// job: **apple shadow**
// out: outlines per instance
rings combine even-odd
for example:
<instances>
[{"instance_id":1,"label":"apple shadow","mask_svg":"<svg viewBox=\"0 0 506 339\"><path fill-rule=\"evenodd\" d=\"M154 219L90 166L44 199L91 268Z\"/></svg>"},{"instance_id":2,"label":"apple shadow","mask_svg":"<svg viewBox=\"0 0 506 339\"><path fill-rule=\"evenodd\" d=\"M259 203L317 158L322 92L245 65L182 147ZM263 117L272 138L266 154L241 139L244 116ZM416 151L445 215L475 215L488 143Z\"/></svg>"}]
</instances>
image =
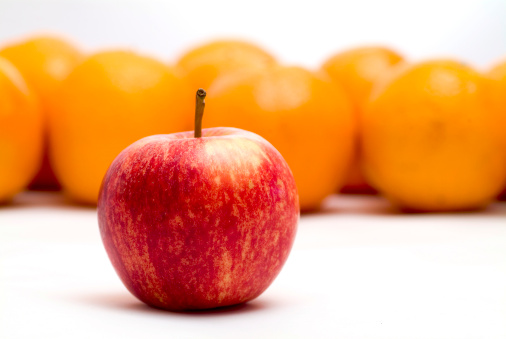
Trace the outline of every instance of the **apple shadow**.
<instances>
[{"instance_id":1,"label":"apple shadow","mask_svg":"<svg viewBox=\"0 0 506 339\"><path fill-rule=\"evenodd\" d=\"M149 314L166 315L184 317L198 317L221 316L228 316L256 312L268 309L274 306L271 302L256 299L245 303L211 309L184 311L172 311L153 307L146 304L137 299L133 295L126 293L106 294L95 294L76 297L71 297L72 301L89 306L104 308L119 311L140 313Z\"/></svg>"},{"instance_id":2,"label":"apple shadow","mask_svg":"<svg viewBox=\"0 0 506 339\"><path fill-rule=\"evenodd\" d=\"M235 305L220 307L212 309L200 310L185 311L171 312L171 313L183 316L197 317L202 316L222 316L242 314L258 312L264 310L271 308L273 305L269 303L262 300L253 300L251 301ZM163 310L159 311L168 312Z\"/></svg>"}]
</instances>

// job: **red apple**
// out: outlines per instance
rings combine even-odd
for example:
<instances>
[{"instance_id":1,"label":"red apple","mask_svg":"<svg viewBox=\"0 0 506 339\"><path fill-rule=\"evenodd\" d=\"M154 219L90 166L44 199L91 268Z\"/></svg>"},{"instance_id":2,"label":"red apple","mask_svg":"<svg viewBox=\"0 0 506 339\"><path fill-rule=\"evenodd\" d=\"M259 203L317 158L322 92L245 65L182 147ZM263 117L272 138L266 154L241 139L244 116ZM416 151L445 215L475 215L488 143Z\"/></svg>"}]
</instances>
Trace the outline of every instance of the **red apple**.
<instances>
[{"instance_id":1,"label":"red apple","mask_svg":"<svg viewBox=\"0 0 506 339\"><path fill-rule=\"evenodd\" d=\"M141 139L123 150L113 162L104 177L98 200L98 220L104 246L117 273L130 292L148 305L171 310L206 309L242 303L258 297L275 279L287 259L293 243L299 218L299 201L294 178L286 162L273 146L256 134L235 128L216 128L204 129L200 138L201 117L196 119L195 135L191 132L152 136ZM197 107L203 106L204 90L197 92Z\"/></svg>"}]
</instances>

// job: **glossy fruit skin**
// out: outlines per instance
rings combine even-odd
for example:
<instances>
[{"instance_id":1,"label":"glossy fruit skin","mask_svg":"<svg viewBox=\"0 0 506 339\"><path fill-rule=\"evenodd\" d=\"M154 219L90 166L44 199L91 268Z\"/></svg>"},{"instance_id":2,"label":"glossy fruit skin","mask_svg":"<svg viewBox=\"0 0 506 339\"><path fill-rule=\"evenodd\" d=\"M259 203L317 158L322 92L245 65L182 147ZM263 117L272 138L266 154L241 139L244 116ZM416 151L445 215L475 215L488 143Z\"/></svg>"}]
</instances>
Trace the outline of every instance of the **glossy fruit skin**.
<instances>
[{"instance_id":1,"label":"glossy fruit skin","mask_svg":"<svg viewBox=\"0 0 506 339\"><path fill-rule=\"evenodd\" d=\"M266 141L253 133L229 128L203 129L203 138L193 138L193 132L151 136L137 141L119 154L108 170L101 189L98 207L98 217L101 236L110 260L124 284L138 299L151 306L171 310L189 310L213 308L243 303L256 298L269 286L280 271L287 258L293 243L299 217L298 199L295 182L288 166L279 153Z\"/></svg>"},{"instance_id":2,"label":"glossy fruit skin","mask_svg":"<svg viewBox=\"0 0 506 339\"><path fill-rule=\"evenodd\" d=\"M321 70L327 74L335 81L339 83L350 97L356 116L357 122L359 122L375 84L382 81L389 76L395 67L404 62L404 58L400 54L393 50L382 46L365 46L348 50L335 54L323 63ZM366 193L370 194L376 192L366 181L360 169L360 157L358 146L352 166L351 173L342 189L346 193L358 193L362 194ZM360 130L357 129L357 141L359 138Z\"/></svg>"},{"instance_id":3,"label":"glossy fruit skin","mask_svg":"<svg viewBox=\"0 0 506 339\"><path fill-rule=\"evenodd\" d=\"M7 46L0 51L0 55L12 62L40 97L43 106L48 99L75 66L80 63L83 59L81 52L69 43L59 38L47 36L40 36Z\"/></svg>"},{"instance_id":4,"label":"glossy fruit skin","mask_svg":"<svg viewBox=\"0 0 506 339\"><path fill-rule=\"evenodd\" d=\"M11 63L0 57L0 157L1 161L0 172L0 203L4 203L11 199L14 195L25 188L33 178L39 168L42 158L43 118L36 98L33 92L28 86L21 75Z\"/></svg>"},{"instance_id":5,"label":"glossy fruit skin","mask_svg":"<svg viewBox=\"0 0 506 339\"><path fill-rule=\"evenodd\" d=\"M0 56L9 60L19 71L38 97L40 104L39 106L42 111L44 118L44 154L42 164L30 187L38 189L59 189L59 184L50 165L48 150L48 132L47 121L50 108L48 102L56 89L65 78L83 59L81 52L68 42L60 38L51 36L37 36L20 42L16 42L9 45L0 50Z\"/></svg>"},{"instance_id":6,"label":"glossy fruit skin","mask_svg":"<svg viewBox=\"0 0 506 339\"><path fill-rule=\"evenodd\" d=\"M506 179L506 144L503 130L506 120L495 108L490 94L493 87L491 81L468 67L454 61L436 60L418 64L408 68L389 83L373 97L362 121L362 150L365 173L369 181L401 209L417 211L448 211L477 209L485 206L496 196Z\"/></svg>"},{"instance_id":7,"label":"glossy fruit skin","mask_svg":"<svg viewBox=\"0 0 506 339\"><path fill-rule=\"evenodd\" d=\"M228 126L247 129L262 136L278 149L289 165L297 183L302 211L318 210L323 199L337 190L343 184L348 172L353 153L355 125L350 104L344 92L328 79L299 67L287 67L275 66L268 69L231 75L221 78L208 90L206 115L204 127Z\"/></svg>"},{"instance_id":8,"label":"glossy fruit skin","mask_svg":"<svg viewBox=\"0 0 506 339\"><path fill-rule=\"evenodd\" d=\"M120 151L138 139L150 135L188 130L190 126L186 114L193 109L194 98L186 82L177 76L165 65L153 59L124 51L106 51L91 56L72 71L59 88L52 103L52 113L50 121L50 148L52 156L52 164L65 192L75 201L88 204L96 204L101 181L108 167Z\"/></svg>"},{"instance_id":9,"label":"glossy fruit skin","mask_svg":"<svg viewBox=\"0 0 506 339\"><path fill-rule=\"evenodd\" d=\"M193 48L182 56L176 63L176 69L183 75L188 78L193 88L201 88L208 89L217 78L231 72L268 67L276 64L275 58L261 48L249 42L237 40L217 40Z\"/></svg>"}]
</instances>

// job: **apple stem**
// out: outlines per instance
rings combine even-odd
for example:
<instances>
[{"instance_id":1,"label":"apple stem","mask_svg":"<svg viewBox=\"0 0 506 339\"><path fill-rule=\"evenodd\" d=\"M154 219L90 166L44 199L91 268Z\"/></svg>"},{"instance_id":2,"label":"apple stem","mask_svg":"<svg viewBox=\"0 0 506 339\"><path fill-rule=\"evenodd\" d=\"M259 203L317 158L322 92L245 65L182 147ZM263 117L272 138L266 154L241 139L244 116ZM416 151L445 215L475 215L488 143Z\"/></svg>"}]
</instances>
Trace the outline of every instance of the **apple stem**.
<instances>
[{"instance_id":1,"label":"apple stem","mask_svg":"<svg viewBox=\"0 0 506 339\"><path fill-rule=\"evenodd\" d=\"M206 91L200 87L196 93L196 98L195 119L195 124L194 137L199 139L202 135L202 122L205 105L205 103Z\"/></svg>"}]
</instances>

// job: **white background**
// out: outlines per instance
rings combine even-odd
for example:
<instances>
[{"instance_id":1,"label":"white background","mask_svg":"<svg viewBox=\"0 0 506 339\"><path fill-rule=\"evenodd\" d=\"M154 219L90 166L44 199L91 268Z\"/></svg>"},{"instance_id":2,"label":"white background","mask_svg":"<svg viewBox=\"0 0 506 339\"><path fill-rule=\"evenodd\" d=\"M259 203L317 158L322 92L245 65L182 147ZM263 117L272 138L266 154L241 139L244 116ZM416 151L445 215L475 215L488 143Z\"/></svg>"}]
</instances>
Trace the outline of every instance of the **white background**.
<instances>
[{"instance_id":1,"label":"white background","mask_svg":"<svg viewBox=\"0 0 506 339\"><path fill-rule=\"evenodd\" d=\"M216 37L233 37L247 39L259 44L278 57L282 62L316 68L333 53L353 46L365 44L383 44L396 49L412 60L445 57L456 58L484 69L506 57L506 1L502 0L348 0L326 1L322 0L296 1L257 0L253 1L197 0L188 1L148 0L127 1L113 0L0 0L0 43L36 32L56 32L72 39L87 52L113 48L128 48L172 62L193 45Z\"/></svg>"}]
</instances>

